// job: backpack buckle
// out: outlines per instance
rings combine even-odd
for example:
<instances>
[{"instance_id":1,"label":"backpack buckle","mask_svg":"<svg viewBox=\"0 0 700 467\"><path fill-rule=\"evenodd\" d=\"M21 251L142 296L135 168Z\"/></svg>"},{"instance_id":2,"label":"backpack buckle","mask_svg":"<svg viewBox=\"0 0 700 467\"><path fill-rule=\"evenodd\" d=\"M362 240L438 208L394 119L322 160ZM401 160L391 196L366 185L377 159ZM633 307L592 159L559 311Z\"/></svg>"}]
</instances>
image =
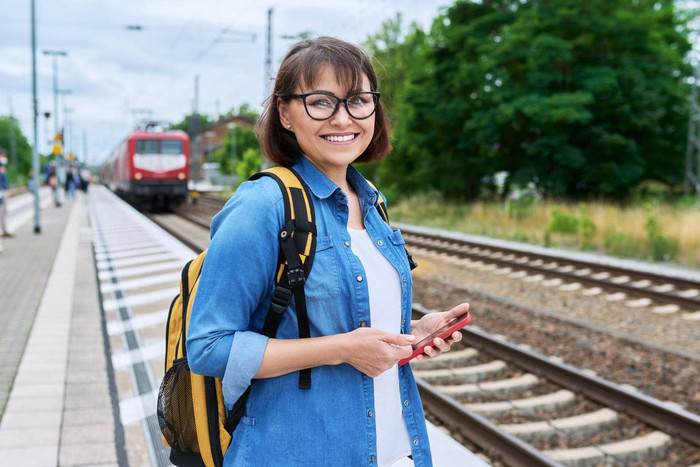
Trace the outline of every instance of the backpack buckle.
<instances>
[{"instance_id":1,"label":"backpack buckle","mask_svg":"<svg viewBox=\"0 0 700 467\"><path fill-rule=\"evenodd\" d=\"M274 291L272 297L271 301L270 310L280 315L284 313L288 306L291 300L292 295L292 291L286 288L281 286L277 286Z\"/></svg>"},{"instance_id":2,"label":"backpack buckle","mask_svg":"<svg viewBox=\"0 0 700 467\"><path fill-rule=\"evenodd\" d=\"M305 278L304 269L300 267L296 267L298 268L293 268L288 270L287 275L288 282L291 287L297 287L305 285Z\"/></svg>"}]
</instances>

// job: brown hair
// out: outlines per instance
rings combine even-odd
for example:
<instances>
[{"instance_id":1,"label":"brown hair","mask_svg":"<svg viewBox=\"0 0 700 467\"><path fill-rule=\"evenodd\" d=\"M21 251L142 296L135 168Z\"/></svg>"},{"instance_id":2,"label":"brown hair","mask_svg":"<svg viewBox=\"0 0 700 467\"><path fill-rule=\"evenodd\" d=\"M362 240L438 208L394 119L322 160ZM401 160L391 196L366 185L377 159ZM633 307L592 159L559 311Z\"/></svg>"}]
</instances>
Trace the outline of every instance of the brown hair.
<instances>
[{"instance_id":1,"label":"brown hair","mask_svg":"<svg viewBox=\"0 0 700 467\"><path fill-rule=\"evenodd\" d=\"M301 150L294 133L287 130L281 125L278 104L278 98L286 102L291 99L290 95L295 93L298 87L303 84L309 86L313 84L319 72L326 66L330 66L340 83L352 90L359 90L364 74L369 79L371 91L377 91L377 78L369 58L359 46L331 37L319 37L298 42L291 47L282 62L275 80L273 91L267 99L263 112L256 124L255 128L264 156L273 163L288 167L294 163ZM360 162L367 162L380 160L386 156L391 149L389 138L390 125L380 99L377 103L373 138L367 148L355 161Z\"/></svg>"}]
</instances>

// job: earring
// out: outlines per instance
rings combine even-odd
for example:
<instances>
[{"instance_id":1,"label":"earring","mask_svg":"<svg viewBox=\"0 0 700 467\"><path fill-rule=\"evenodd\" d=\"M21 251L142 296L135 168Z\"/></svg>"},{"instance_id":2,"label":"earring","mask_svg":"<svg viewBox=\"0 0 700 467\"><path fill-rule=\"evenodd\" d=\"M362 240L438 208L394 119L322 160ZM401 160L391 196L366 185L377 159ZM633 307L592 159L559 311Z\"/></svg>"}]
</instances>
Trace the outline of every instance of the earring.
<instances>
[{"instance_id":1,"label":"earring","mask_svg":"<svg viewBox=\"0 0 700 467\"><path fill-rule=\"evenodd\" d=\"M291 124L288 124L287 127L288 130L291 130L292 126Z\"/></svg>"}]
</instances>

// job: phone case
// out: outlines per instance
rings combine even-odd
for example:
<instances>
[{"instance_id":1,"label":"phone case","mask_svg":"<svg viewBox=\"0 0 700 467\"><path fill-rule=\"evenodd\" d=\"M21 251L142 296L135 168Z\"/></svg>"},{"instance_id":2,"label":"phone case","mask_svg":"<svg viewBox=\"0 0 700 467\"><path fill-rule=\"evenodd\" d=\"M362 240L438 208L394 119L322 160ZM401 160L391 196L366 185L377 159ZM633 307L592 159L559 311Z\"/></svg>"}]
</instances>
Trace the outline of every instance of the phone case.
<instances>
[{"instance_id":1,"label":"phone case","mask_svg":"<svg viewBox=\"0 0 700 467\"><path fill-rule=\"evenodd\" d=\"M461 329L470 323L471 319L469 312L467 312L439 330L422 340L414 346L414 351L410 356L399 361L398 364L403 365L419 355L423 353L423 349L427 346L432 345L434 339L438 337L444 339L451 335L452 333Z\"/></svg>"}]
</instances>

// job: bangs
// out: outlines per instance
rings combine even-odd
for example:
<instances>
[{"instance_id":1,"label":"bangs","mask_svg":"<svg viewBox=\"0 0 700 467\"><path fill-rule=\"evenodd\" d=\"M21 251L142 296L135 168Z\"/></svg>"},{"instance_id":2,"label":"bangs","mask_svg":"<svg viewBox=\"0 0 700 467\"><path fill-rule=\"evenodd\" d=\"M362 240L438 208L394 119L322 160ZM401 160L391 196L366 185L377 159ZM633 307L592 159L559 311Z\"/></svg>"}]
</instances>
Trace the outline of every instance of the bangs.
<instances>
[{"instance_id":1,"label":"bangs","mask_svg":"<svg viewBox=\"0 0 700 467\"><path fill-rule=\"evenodd\" d=\"M345 89L349 93L361 90L362 84L362 79L364 74L362 64L357 60L358 63L350 63L344 58L335 57L329 54L329 56L313 56L311 61L305 62L299 75L301 79L299 85L310 90L314 89L319 77L329 70L332 72L341 88ZM369 90L375 90L374 88Z\"/></svg>"},{"instance_id":2,"label":"bangs","mask_svg":"<svg viewBox=\"0 0 700 467\"><path fill-rule=\"evenodd\" d=\"M361 48L336 39L324 37L317 40L304 40L292 47L284 61L290 65L279 70L276 82L275 96L285 97L295 92L297 86L311 89L317 83L320 76L330 70L340 86L352 92L361 90L364 76L368 78L371 92L377 90L377 80L369 59Z\"/></svg>"}]
</instances>

